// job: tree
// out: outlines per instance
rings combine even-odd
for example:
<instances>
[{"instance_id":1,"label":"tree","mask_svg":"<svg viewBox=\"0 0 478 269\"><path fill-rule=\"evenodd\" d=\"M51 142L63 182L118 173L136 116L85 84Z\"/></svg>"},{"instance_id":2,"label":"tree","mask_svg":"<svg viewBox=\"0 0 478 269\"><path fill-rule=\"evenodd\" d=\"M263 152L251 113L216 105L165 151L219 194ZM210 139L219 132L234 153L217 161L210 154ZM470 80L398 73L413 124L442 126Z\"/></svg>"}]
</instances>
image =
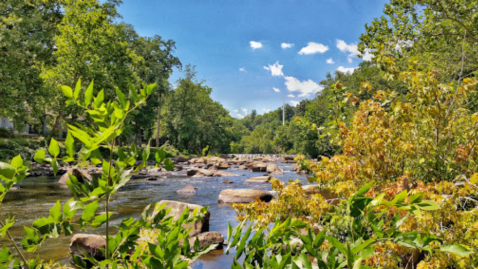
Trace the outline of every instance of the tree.
<instances>
[{"instance_id":1,"label":"tree","mask_svg":"<svg viewBox=\"0 0 478 269\"><path fill-rule=\"evenodd\" d=\"M51 129L50 136L55 132L62 118L70 114L74 119L78 114L78 109L71 109L64 106L65 99L60 93L61 85L68 85L73 86L80 77L83 81L94 81L99 89L104 89L104 99L108 100L115 95L115 89L129 89L132 84L134 88L139 86L139 78L135 72L135 68L141 65L143 59L132 51L128 46L125 34L121 32L121 27L114 26L114 20L119 16L116 10L117 0L111 0L101 3L96 0L86 0L82 1L67 0L63 1L64 16L61 23L58 27L59 33L56 37L56 44L57 49L54 54L57 64L53 66L44 68L41 75L49 89L47 98L51 102L45 106L56 115Z\"/></svg>"},{"instance_id":2,"label":"tree","mask_svg":"<svg viewBox=\"0 0 478 269\"><path fill-rule=\"evenodd\" d=\"M57 25L63 17L61 10L60 1L53 0L45 1L36 0L28 1L5 0L0 2L0 98L3 104L0 108L0 116L12 118L16 127L20 127L24 124L32 121L32 117L38 114L45 102L43 82L40 76L41 68L55 64L53 54L55 50L55 36L58 32Z\"/></svg>"}]
</instances>

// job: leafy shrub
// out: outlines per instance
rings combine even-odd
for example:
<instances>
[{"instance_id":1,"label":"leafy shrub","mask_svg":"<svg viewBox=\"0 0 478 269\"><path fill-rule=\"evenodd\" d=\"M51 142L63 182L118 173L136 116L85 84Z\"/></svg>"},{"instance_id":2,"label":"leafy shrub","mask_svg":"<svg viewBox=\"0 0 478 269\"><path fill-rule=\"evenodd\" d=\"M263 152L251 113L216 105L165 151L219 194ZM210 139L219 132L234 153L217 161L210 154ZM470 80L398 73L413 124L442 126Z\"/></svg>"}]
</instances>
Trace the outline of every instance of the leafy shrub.
<instances>
[{"instance_id":1,"label":"leafy shrub","mask_svg":"<svg viewBox=\"0 0 478 269\"><path fill-rule=\"evenodd\" d=\"M14 137L13 131L9 128L0 127L0 138L10 138Z\"/></svg>"}]
</instances>

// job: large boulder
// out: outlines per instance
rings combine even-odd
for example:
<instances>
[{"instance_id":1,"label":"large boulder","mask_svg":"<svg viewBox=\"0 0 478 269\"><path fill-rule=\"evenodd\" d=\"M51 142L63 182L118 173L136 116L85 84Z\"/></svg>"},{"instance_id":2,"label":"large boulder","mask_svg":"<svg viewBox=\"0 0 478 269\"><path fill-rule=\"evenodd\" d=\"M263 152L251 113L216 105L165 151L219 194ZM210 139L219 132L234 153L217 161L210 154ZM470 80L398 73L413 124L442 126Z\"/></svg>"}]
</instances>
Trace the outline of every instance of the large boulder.
<instances>
[{"instance_id":1,"label":"large boulder","mask_svg":"<svg viewBox=\"0 0 478 269\"><path fill-rule=\"evenodd\" d=\"M242 170L246 170L249 168L245 165L239 165L238 169Z\"/></svg>"},{"instance_id":2,"label":"large boulder","mask_svg":"<svg viewBox=\"0 0 478 269\"><path fill-rule=\"evenodd\" d=\"M214 231L211 232L208 232L202 233L196 236L190 237L189 240L190 249L194 251L194 246L196 239L199 241L199 250L202 251L205 247L210 245L217 244L217 245L215 249L223 249L224 237L221 233Z\"/></svg>"},{"instance_id":3,"label":"large boulder","mask_svg":"<svg viewBox=\"0 0 478 269\"><path fill-rule=\"evenodd\" d=\"M213 176L216 177L234 177L239 176L241 175L233 173L222 171L216 171Z\"/></svg>"},{"instance_id":4,"label":"large boulder","mask_svg":"<svg viewBox=\"0 0 478 269\"><path fill-rule=\"evenodd\" d=\"M251 172L266 172L267 168L267 165L265 163L258 161L259 162L254 162L248 165L248 171Z\"/></svg>"},{"instance_id":5,"label":"large boulder","mask_svg":"<svg viewBox=\"0 0 478 269\"><path fill-rule=\"evenodd\" d=\"M272 173L277 171L281 171L277 165L275 164L268 164L266 168L266 172L268 173Z\"/></svg>"},{"instance_id":6,"label":"large boulder","mask_svg":"<svg viewBox=\"0 0 478 269\"><path fill-rule=\"evenodd\" d=\"M266 191L249 189L226 189L221 191L218 198L218 203L248 203L252 202L257 198L263 201L268 202L273 199L273 195Z\"/></svg>"},{"instance_id":7,"label":"large boulder","mask_svg":"<svg viewBox=\"0 0 478 269\"><path fill-rule=\"evenodd\" d=\"M261 176L259 177L253 177L245 180L245 182L256 183L265 183L269 182L272 178L272 176Z\"/></svg>"},{"instance_id":8,"label":"large boulder","mask_svg":"<svg viewBox=\"0 0 478 269\"><path fill-rule=\"evenodd\" d=\"M181 156L177 156L173 158L173 161L177 163L180 162L188 162L189 160L189 158Z\"/></svg>"},{"instance_id":9,"label":"large boulder","mask_svg":"<svg viewBox=\"0 0 478 269\"><path fill-rule=\"evenodd\" d=\"M106 245L106 241L105 237L97 235L89 234L76 234L71 238L70 249L70 253L78 256L83 257L84 253L98 260L104 260L104 256L100 249L104 249Z\"/></svg>"},{"instance_id":10,"label":"large boulder","mask_svg":"<svg viewBox=\"0 0 478 269\"><path fill-rule=\"evenodd\" d=\"M193 186L189 185L177 191L177 193L184 194L192 194L196 193L196 189Z\"/></svg>"},{"instance_id":11,"label":"large boulder","mask_svg":"<svg viewBox=\"0 0 478 269\"><path fill-rule=\"evenodd\" d=\"M173 216L173 220L178 220L186 208L189 208L190 216L192 216L192 212L197 208L199 210L203 208L202 206L194 204L190 204L176 201L166 200L160 200L159 205L166 204L165 209L172 208L168 215L169 216ZM209 231L209 225L210 213L209 211L202 215L201 214L202 219L196 222L188 224L183 228L187 229L192 228L190 235L191 237L201 233ZM154 212L152 217L153 219L158 212Z\"/></svg>"},{"instance_id":12,"label":"large boulder","mask_svg":"<svg viewBox=\"0 0 478 269\"><path fill-rule=\"evenodd\" d=\"M228 163L226 162L221 162L221 163L214 165L213 164L213 168L217 169L226 170L224 169L229 169L230 167Z\"/></svg>"},{"instance_id":13,"label":"large boulder","mask_svg":"<svg viewBox=\"0 0 478 269\"><path fill-rule=\"evenodd\" d=\"M85 171L79 168L71 168L67 170L67 172L63 175L62 175L59 181L59 183L63 184L67 184L66 183L69 178L70 180L69 175L72 175L76 177L80 183L84 183L86 180L91 181L92 181L92 177Z\"/></svg>"}]
</instances>

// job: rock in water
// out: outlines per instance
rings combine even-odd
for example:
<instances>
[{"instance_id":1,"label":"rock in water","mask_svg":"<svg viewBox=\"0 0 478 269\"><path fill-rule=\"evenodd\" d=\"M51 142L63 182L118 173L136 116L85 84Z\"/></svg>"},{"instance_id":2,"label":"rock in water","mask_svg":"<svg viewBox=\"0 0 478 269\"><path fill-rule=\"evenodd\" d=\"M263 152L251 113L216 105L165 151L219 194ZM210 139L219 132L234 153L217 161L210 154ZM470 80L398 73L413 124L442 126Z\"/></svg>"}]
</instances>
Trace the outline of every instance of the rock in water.
<instances>
[{"instance_id":1,"label":"rock in water","mask_svg":"<svg viewBox=\"0 0 478 269\"><path fill-rule=\"evenodd\" d=\"M210 245L217 244L216 249L223 249L224 237L221 233L213 231L212 232L208 232L202 233L194 237L190 237L189 240L190 249L194 251L194 246L196 239L199 241L199 248L201 252L206 246Z\"/></svg>"},{"instance_id":2,"label":"rock in water","mask_svg":"<svg viewBox=\"0 0 478 269\"><path fill-rule=\"evenodd\" d=\"M267 168L267 165L265 163L258 161L260 162L253 162L253 163L248 165L248 171L251 172L266 172Z\"/></svg>"},{"instance_id":3,"label":"rock in water","mask_svg":"<svg viewBox=\"0 0 478 269\"><path fill-rule=\"evenodd\" d=\"M177 193L184 194L192 194L196 193L196 189L193 186L189 185L177 191Z\"/></svg>"},{"instance_id":4,"label":"rock in water","mask_svg":"<svg viewBox=\"0 0 478 269\"><path fill-rule=\"evenodd\" d=\"M67 184L66 183L69 178L70 180L69 175L72 175L76 177L80 183L82 183L86 181L84 180L92 181L92 177L85 171L79 168L71 168L63 175L62 175L59 181L59 183L63 184Z\"/></svg>"},{"instance_id":5,"label":"rock in water","mask_svg":"<svg viewBox=\"0 0 478 269\"><path fill-rule=\"evenodd\" d=\"M227 189L220 192L218 199L218 203L249 203L254 201L258 196L261 201L269 202L274 197L269 192L260 190L246 189Z\"/></svg>"},{"instance_id":6,"label":"rock in water","mask_svg":"<svg viewBox=\"0 0 478 269\"><path fill-rule=\"evenodd\" d=\"M223 181L223 183L228 184L233 184L234 182L228 179L227 179Z\"/></svg>"},{"instance_id":7,"label":"rock in water","mask_svg":"<svg viewBox=\"0 0 478 269\"><path fill-rule=\"evenodd\" d=\"M245 182L258 183L265 183L269 182L272 178L272 176L262 176L258 177L253 177L246 180L245 181Z\"/></svg>"},{"instance_id":8,"label":"rock in water","mask_svg":"<svg viewBox=\"0 0 478 269\"><path fill-rule=\"evenodd\" d=\"M70 247L70 252L77 256L84 257L83 252L97 260L104 260L104 256L100 249L102 248L104 249L106 245L106 239L102 236L90 234L77 234L72 237Z\"/></svg>"},{"instance_id":9,"label":"rock in water","mask_svg":"<svg viewBox=\"0 0 478 269\"><path fill-rule=\"evenodd\" d=\"M278 172L276 171L281 171L277 165L275 164L268 164L266 168L266 172L269 173Z\"/></svg>"},{"instance_id":10,"label":"rock in water","mask_svg":"<svg viewBox=\"0 0 478 269\"><path fill-rule=\"evenodd\" d=\"M189 208L191 217L194 209L198 208L199 210L203 208L202 206L194 204L182 203L182 202L167 200L163 200L158 203L162 204L166 203L165 209L172 208L168 215L169 216L173 216L173 220L178 220L182 214L185 208ZM209 211L202 215L201 214L202 220L186 225L187 226L183 227L187 229L192 228L190 235L191 237L201 233L209 231L209 225L210 213ZM153 212L153 217L159 212Z\"/></svg>"},{"instance_id":11,"label":"rock in water","mask_svg":"<svg viewBox=\"0 0 478 269\"><path fill-rule=\"evenodd\" d=\"M213 176L216 177L231 177L240 176L239 174L231 173L223 171L216 171Z\"/></svg>"}]
</instances>

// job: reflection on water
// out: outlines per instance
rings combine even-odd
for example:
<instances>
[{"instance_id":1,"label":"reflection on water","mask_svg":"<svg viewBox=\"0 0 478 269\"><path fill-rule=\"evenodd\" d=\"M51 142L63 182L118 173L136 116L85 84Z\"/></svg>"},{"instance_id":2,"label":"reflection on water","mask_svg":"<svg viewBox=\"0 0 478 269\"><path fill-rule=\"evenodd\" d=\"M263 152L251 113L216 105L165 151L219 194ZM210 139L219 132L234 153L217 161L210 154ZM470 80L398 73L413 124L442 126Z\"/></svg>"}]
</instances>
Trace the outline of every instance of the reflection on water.
<instances>
[{"instance_id":1,"label":"reflection on water","mask_svg":"<svg viewBox=\"0 0 478 269\"><path fill-rule=\"evenodd\" d=\"M245 183L244 179L264 174L232 169L226 171L241 174L240 177L194 178L182 176L177 174L151 181L144 178L138 179L133 179L116 194L111 204L111 209L117 213L113 215L112 221L113 225L119 224L124 217L139 217L144 207L151 203L155 203L161 200L173 200L201 205L208 206L211 213L210 224L210 230L222 233L226 239L228 222L235 226L237 222L235 213L230 206L219 205L217 201L220 191L224 189L247 188L270 190L271 184ZM48 216L50 208L59 200L63 203L72 197L69 190L58 184L58 178L44 176L27 178L19 185L20 189L12 191L8 194L1 208L0 216L1 220L10 215L16 216L16 224L10 230L18 243L23 233L23 226L30 226L35 219ZM56 239L48 239L36 253L44 260L54 260L61 261L69 258L68 246L70 241L70 237L63 237ZM205 255L195 262L191 267L197 269L228 268L232 262L232 257L225 254L223 250L218 250ZM283 181L290 179L299 179L305 183L305 177L292 172L289 164L276 163L284 171L284 175L276 177ZM198 191L193 195L182 195L175 192L187 185L193 185ZM234 182L233 184L222 183L226 178ZM105 228L99 228L96 232L103 233ZM8 243L0 240L0 246Z\"/></svg>"}]
</instances>

